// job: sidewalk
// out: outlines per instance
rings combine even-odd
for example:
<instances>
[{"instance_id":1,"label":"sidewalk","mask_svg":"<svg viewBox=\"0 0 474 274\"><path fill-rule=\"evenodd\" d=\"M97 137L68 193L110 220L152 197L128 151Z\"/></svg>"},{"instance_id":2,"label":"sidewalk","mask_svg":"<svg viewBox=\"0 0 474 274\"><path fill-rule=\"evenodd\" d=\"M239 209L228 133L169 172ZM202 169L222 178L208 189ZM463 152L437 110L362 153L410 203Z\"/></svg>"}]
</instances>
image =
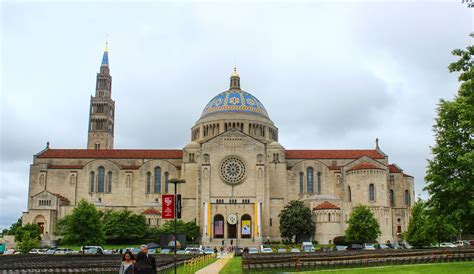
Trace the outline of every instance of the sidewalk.
<instances>
[{"instance_id":1,"label":"sidewalk","mask_svg":"<svg viewBox=\"0 0 474 274\"><path fill-rule=\"evenodd\" d=\"M203 268L196 272L196 274L218 274L219 272L233 256L233 253L229 253L223 257L219 259L215 262Z\"/></svg>"}]
</instances>

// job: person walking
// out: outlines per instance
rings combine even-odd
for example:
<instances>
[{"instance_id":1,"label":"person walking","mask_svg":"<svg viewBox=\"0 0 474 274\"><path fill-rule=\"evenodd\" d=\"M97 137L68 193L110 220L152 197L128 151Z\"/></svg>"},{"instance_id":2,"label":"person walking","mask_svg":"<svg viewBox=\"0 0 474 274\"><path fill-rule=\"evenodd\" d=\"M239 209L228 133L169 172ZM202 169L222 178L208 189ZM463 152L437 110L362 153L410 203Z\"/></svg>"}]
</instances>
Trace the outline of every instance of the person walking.
<instances>
[{"instance_id":1,"label":"person walking","mask_svg":"<svg viewBox=\"0 0 474 274\"><path fill-rule=\"evenodd\" d=\"M138 253L135 266L136 274L156 274L156 261L154 257L148 254L148 246L143 244L140 248L140 252Z\"/></svg>"},{"instance_id":2,"label":"person walking","mask_svg":"<svg viewBox=\"0 0 474 274\"><path fill-rule=\"evenodd\" d=\"M124 255L122 256L122 260L119 272L119 274L133 274L135 273L134 269L134 265L135 259L131 251L126 251Z\"/></svg>"}]
</instances>

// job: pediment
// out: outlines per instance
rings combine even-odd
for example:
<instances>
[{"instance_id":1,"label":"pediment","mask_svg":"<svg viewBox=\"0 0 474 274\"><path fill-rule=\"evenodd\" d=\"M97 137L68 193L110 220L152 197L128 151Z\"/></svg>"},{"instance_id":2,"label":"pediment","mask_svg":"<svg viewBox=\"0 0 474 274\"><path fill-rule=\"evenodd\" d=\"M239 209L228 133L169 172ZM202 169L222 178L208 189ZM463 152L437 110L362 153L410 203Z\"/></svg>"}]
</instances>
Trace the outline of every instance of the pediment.
<instances>
[{"instance_id":1,"label":"pediment","mask_svg":"<svg viewBox=\"0 0 474 274\"><path fill-rule=\"evenodd\" d=\"M237 130L229 130L216 136L208 140L202 144L203 149L210 148L215 148L233 151L238 150L265 149L265 143L248 135Z\"/></svg>"}]
</instances>

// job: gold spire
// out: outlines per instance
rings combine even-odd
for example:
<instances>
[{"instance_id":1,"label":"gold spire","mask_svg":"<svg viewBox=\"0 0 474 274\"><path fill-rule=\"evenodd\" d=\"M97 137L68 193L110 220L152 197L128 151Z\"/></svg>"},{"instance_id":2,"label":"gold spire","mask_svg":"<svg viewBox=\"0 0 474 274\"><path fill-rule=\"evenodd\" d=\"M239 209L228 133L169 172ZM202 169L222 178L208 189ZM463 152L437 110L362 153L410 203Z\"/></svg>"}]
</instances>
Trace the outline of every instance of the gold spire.
<instances>
[{"instance_id":1,"label":"gold spire","mask_svg":"<svg viewBox=\"0 0 474 274\"><path fill-rule=\"evenodd\" d=\"M233 72L231 76L234 77L239 77L239 74L237 72L236 67L234 67Z\"/></svg>"},{"instance_id":2,"label":"gold spire","mask_svg":"<svg viewBox=\"0 0 474 274\"><path fill-rule=\"evenodd\" d=\"M108 52L108 39L106 39L105 47L104 52Z\"/></svg>"}]
</instances>

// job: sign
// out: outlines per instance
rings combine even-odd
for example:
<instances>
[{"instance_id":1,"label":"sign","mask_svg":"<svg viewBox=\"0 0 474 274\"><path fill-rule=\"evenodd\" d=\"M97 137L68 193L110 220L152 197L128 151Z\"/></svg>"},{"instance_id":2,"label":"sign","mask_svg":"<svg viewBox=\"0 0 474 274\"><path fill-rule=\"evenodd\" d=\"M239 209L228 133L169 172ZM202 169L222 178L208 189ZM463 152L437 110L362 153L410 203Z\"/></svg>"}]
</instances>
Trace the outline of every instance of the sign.
<instances>
[{"instance_id":1,"label":"sign","mask_svg":"<svg viewBox=\"0 0 474 274\"><path fill-rule=\"evenodd\" d=\"M182 210L181 203L181 195L179 195L181 194L177 195L176 208L177 219L181 219L181 214Z\"/></svg>"},{"instance_id":2,"label":"sign","mask_svg":"<svg viewBox=\"0 0 474 274\"><path fill-rule=\"evenodd\" d=\"M174 195L172 194L168 195L162 195L162 219L174 219L175 210L174 209Z\"/></svg>"},{"instance_id":3,"label":"sign","mask_svg":"<svg viewBox=\"0 0 474 274\"><path fill-rule=\"evenodd\" d=\"M244 235L251 235L251 230L250 225L251 227L251 221L249 220L242 220L242 230L241 234Z\"/></svg>"}]
</instances>

